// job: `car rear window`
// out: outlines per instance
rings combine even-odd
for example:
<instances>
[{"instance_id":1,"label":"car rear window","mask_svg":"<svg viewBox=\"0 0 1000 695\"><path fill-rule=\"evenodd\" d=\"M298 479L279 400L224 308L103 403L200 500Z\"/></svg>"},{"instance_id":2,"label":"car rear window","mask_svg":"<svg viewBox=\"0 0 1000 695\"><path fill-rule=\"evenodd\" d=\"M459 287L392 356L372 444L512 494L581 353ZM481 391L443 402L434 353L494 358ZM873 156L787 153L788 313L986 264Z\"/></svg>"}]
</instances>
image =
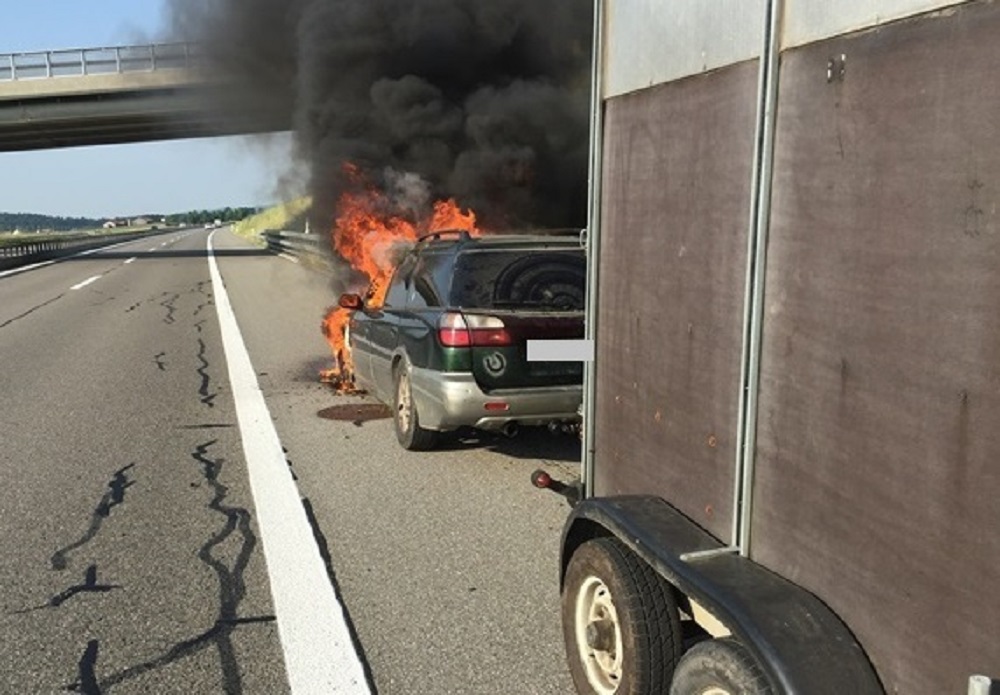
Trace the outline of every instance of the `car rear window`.
<instances>
[{"instance_id":1,"label":"car rear window","mask_svg":"<svg viewBox=\"0 0 1000 695\"><path fill-rule=\"evenodd\" d=\"M464 308L549 310L556 311L583 311L585 296L586 262L583 250L575 248L559 249L548 248L536 249L479 249L464 251L458 255L451 285L450 305Z\"/></svg>"}]
</instances>

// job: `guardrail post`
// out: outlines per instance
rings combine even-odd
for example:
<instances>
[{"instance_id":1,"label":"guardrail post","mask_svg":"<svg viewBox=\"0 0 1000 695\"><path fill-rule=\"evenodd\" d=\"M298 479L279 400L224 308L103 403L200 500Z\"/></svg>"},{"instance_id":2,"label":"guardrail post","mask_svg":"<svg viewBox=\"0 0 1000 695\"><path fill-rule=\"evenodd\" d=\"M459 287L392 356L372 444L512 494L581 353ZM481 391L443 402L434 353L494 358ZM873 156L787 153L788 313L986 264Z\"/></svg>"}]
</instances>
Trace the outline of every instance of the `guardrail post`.
<instances>
[{"instance_id":1,"label":"guardrail post","mask_svg":"<svg viewBox=\"0 0 1000 695\"><path fill-rule=\"evenodd\" d=\"M9 55L9 60L11 72L11 79L16 81L17 77L17 73L16 62L14 54Z\"/></svg>"},{"instance_id":2,"label":"guardrail post","mask_svg":"<svg viewBox=\"0 0 1000 695\"><path fill-rule=\"evenodd\" d=\"M120 74L122 72L121 55L121 47L116 45L115 50L116 72Z\"/></svg>"},{"instance_id":3,"label":"guardrail post","mask_svg":"<svg viewBox=\"0 0 1000 695\"><path fill-rule=\"evenodd\" d=\"M45 54L46 77L52 78L52 74L51 51L46 51Z\"/></svg>"},{"instance_id":4,"label":"guardrail post","mask_svg":"<svg viewBox=\"0 0 1000 695\"><path fill-rule=\"evenodd\" d=\"M156 58L155 45L151 43L149 47L150 59L150 66L151 64L150 70L155 72L156 68Z\"/></svg>"},{"instance_id":5,"label":"guardrail post","mask_svg":"<svg viewBox=\"0 0 1000 695\"><path fill-rule=\"evenodd\" d=\"M81 74L86 75L88 74L86 49L81 49L80 53L81 69Z\"/></svg>"}]
</instances>

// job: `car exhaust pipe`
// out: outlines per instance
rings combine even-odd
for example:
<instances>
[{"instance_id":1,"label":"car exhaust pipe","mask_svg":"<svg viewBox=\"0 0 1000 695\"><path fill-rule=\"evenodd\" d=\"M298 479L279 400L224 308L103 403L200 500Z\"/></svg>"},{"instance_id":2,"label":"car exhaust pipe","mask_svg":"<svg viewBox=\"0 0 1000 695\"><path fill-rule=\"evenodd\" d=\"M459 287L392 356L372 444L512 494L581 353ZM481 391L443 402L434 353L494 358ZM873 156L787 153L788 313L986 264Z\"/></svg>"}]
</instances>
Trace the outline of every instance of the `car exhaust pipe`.
<instances>
[{"instance_id":1,"label":"car exhaust pipe","mask_svg":"<svg viewBox=\"0 0 1000 695\"><path fill-rule=\"evenodd\" d=\"M518 423L514 421L511 421L504 424L501 428L501 433L505 436L509 438L514 438L519 434L520 430Z\"/></svg>"},{"instance_id":2,"label":"car exhaust pipe","mask_svg":"<svg viewBox=\"0 0 1000 695\"><path fill-rule=\"evenodd\" d=\"M560 421L549 422L547 427L549 432L554 435L563 434L570 434L579 435L583 425L579 423Z\"/></svg>"}]
</instances>

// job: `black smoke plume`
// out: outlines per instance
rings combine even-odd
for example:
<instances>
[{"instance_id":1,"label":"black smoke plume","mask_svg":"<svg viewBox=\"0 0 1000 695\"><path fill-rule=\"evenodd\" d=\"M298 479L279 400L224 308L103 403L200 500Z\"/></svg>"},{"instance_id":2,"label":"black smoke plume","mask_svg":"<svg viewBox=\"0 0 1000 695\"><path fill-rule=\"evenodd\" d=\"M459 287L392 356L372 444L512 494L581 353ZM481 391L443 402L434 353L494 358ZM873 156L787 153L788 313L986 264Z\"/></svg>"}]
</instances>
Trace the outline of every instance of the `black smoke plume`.
<instances>
[{"instance_id":1,"label":"black smoke plume","mask_svg":"<svg viewBox=\"0 0 1000 695\"><path fill-rule=\"evenodd\" d=\"M337 198L346 184L341 165L348 160L385 185L411 173L419 176L428 197L454 197L463 208L472 208L486 229L582 225L585 221L592 0L169 0L171 18L177 37L203 43L209 68L233 86L218 92L216 105L241 117L250 112L271 114L294 128L297 154L309 164L313 223L330 228Z\"/></svg>"}]
</instances>

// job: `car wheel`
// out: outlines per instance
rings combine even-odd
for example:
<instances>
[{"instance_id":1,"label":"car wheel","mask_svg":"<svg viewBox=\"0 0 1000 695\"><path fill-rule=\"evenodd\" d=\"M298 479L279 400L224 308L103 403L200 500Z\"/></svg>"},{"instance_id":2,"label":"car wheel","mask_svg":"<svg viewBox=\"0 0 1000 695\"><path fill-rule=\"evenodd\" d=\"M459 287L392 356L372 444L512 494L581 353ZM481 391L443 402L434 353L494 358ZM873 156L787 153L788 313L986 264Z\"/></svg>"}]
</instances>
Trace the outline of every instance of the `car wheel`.
<instances>
[{"instance_id":1,"label":"car wheel","mask_svg":"<svg viewBox=\"0 0 1000 695\"><path fill-rule=\"evenodd\" d=\"M700 642L687 651L678 663L669 695L770 695L772 691L765 676L753 657L741 643L732 638L720 638Z\"/></svg>"},{"instance_id":2,"label":"car wheel","mask_svg":"<svg viewBox=\"0 0 1000 695\"><path fill-rule=\"evenodd\" d=\"M562 597L562 622L570 670L578 692L597 695L660 695L668 691L675 665L681 655L682 639L677 605L671 585L615 538L597 538L581 545L572 555L567 568Z\"/></svg>"},{"instance_id":3,"label":"car wheel","mask_svg":"<svg viewBox=\"0 0 1000 695\"><path fill-rule=\"evenodd\" d=\"M420 451L432 449L437 441L437 433L433 431L422 428L419 423L419 416L414 403L409 363L403 360L395 370L395 387L394 422L397 439L404 449L415 451Z\"/></svg>"}]
</instances>

